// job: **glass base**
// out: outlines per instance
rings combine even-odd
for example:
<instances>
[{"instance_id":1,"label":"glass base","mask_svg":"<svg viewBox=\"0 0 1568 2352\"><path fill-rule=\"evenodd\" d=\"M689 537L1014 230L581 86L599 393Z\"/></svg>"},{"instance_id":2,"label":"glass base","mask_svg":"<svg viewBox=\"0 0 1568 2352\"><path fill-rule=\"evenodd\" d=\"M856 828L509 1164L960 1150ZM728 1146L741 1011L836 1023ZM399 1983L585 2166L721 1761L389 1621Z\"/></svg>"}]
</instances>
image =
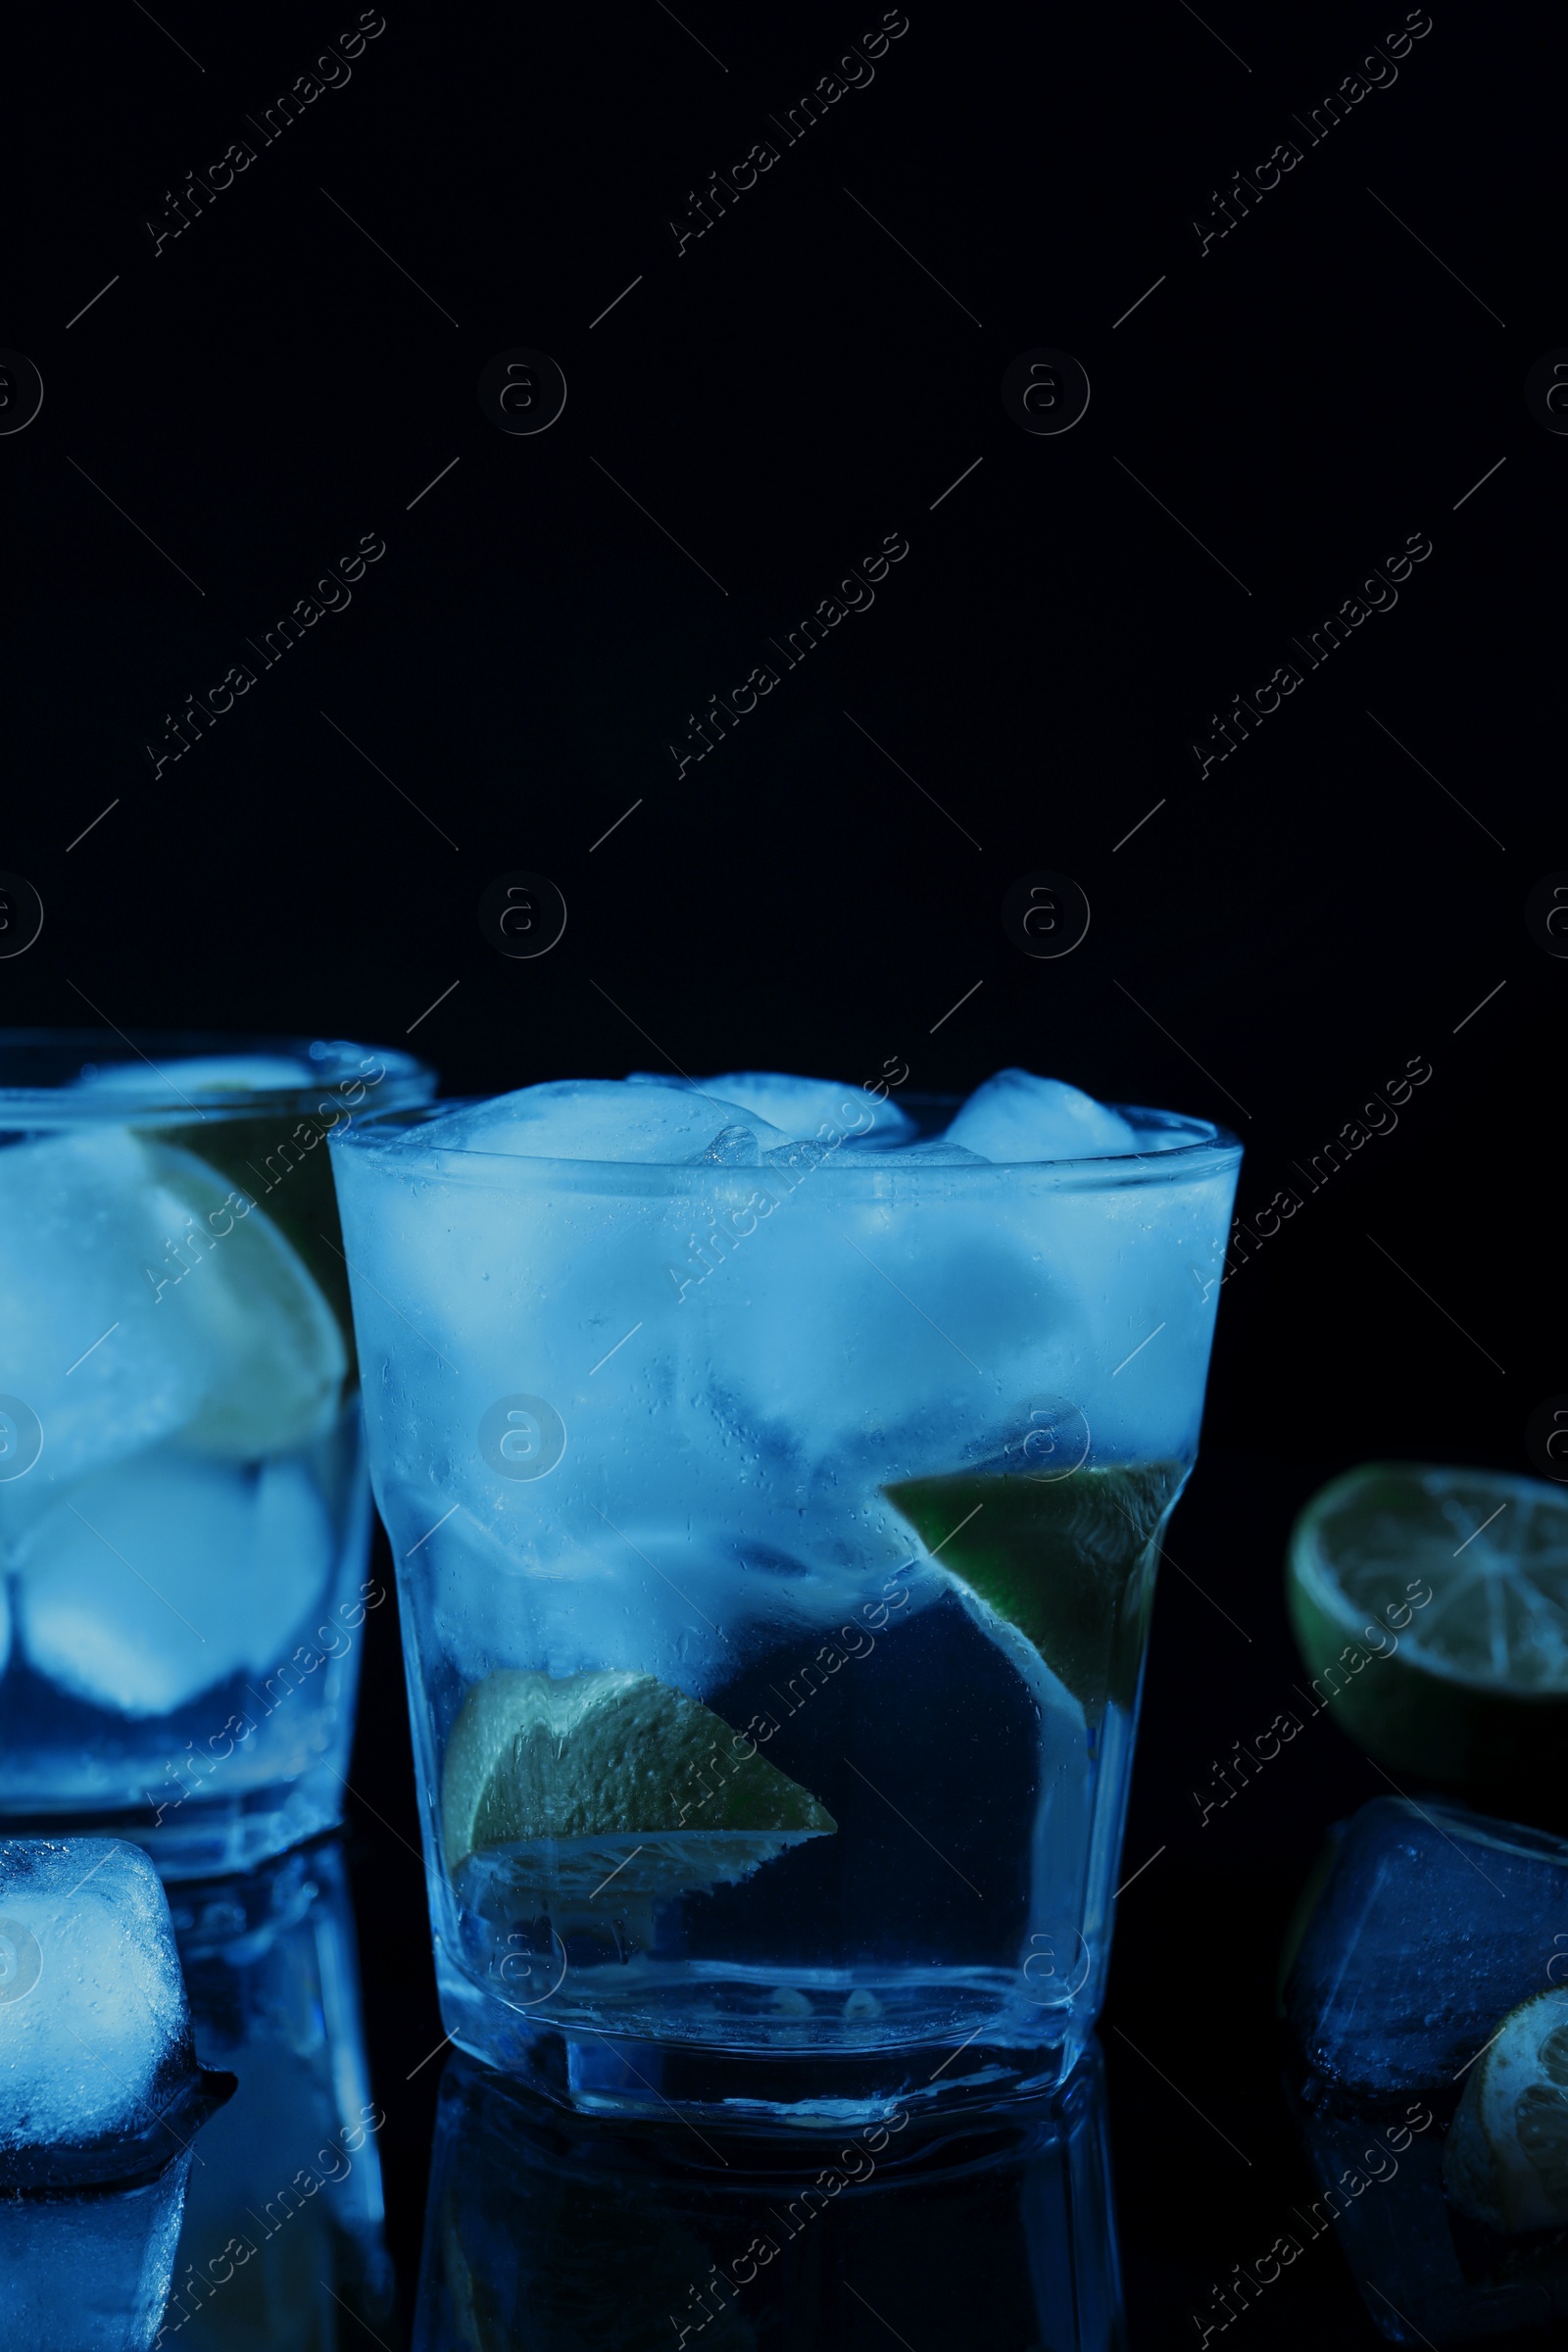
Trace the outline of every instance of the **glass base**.
<instances>
[{"instance_id":1,"label":"glass base","mask_svg":"<svg viewBox=\"0 0 1568 2352\"><path fill-rule=\"evenodd\" d=\"M536 2008L486 1988L453 1967L438 1941L436 1963L442 2019L454 2043L561 2108L612 2118L705 2120L730 2130L829 2129L1038 2099L1056 2090L1072 2071L1092 2033L1093 2020L1061 2009L1024 2021L986 1970L920 1971L900 1979L836 1983L798 1972L800 1982L774 1991L773 1999L800 2005L761 2024L742 1983L673 1977L596 1999L597 2026L585 2023L580 2000L568 2021L548 2016L549 1992ZM940 2005L955 2021L934 2037L931 2016Z\"/></svg>"},{"instance_id":2,"label":"glass base","mask_svg":"<svg viewBox=\"0 0 1568 2352\"><path fill-rule=\"evenodd\" d=\"M85 1836L121 1838L144 1847L166 1883L246 1872L324 1831L337 1827L342 1819L342 1787L336 1775L320 1767L288 1784L251 1790L226 1800L192 1800L159 1817L159 1808L0 1815L0 1835L9 1838L54 1838Z\"/></svg>"}]
</instances>

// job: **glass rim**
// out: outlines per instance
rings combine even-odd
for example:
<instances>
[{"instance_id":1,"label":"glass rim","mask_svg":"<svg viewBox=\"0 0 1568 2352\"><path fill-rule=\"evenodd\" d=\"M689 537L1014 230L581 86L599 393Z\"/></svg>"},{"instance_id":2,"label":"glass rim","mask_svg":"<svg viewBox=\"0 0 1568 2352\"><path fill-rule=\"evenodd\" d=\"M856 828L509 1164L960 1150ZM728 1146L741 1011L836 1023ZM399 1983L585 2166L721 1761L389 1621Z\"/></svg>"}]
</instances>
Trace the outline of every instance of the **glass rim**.
<instances>
[{"instance_id":1,"label":"glass rim","mask_svg":"<svg viewBox=\"0 0 1568 2352\"><path fill-rule=\"evenodd\" d=\"M799 1154L817 1151L818 1157L790 1166L779 1162L628 1162L547 1157L427 1143L422 1148L395 1142L432 1120L495 1098L472 1097L416 1105L381 1106L327 1139L334 1149L375 1155L389 1172L438 1177L480 1189L507 1190L532 1182L576 1192L636 1198L669 1198L695 1190L748 1188L775 1175L788 1181L828 1170L834 1187L858 1191L982 1189L988 1181L1014 1186L1027 1180L1049 1189L1107 1191L1201 1178L1238 1168L1245 1147L1233 1132L1214 1121L1141 1105L1108 1104L1140 1132L1181 1134L1189 1140L1132 1152L1029 1161L959 1163L912 1160L891 1148L831 1164L841 1143L800 1142L793 1147ZM956 1109L965 1098L924 1095L905 1100Z\"/></svg>"},{"instance_id":2,"label":"glass rim","mask_svg":"<svg viewBox=\"0 0 1568 2352\"><path fill-rule=\"evenodd\" d=\"M437 1081L434 1070L404 1051L299 1033L152 1029L0 1027L0 1128L125 1126L215 1117L232 1119L310 1110L323 1095L390 1086L377 1102L377 1111L406 1110L427 1097ZM254 1088L180 1087L160 1063L206 1057L285 1057L316 1065L318 1074L304 1082ZM133 1068L140 1059L150 1072L144 1089L76 1090L76 1082L88 1067ZM46 1083L15 1083L29 1058L53 1067Z\"/></svg>"}]
</instances>

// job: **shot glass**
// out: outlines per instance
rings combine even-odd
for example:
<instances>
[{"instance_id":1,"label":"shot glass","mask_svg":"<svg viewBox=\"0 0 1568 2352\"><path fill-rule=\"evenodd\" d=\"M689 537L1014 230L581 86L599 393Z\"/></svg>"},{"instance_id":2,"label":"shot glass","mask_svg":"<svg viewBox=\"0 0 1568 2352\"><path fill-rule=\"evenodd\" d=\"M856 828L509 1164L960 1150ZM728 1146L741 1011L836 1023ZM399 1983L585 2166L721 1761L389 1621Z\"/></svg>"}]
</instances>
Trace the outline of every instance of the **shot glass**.
<instances>
[{"instance_id":1,"label":"shot glass","mask_svg":"<svg viewBox=\"0 0 1568 2352\"><path fill-rule=\"evenodd\" d=\"M1035 2093L1057 2085L1088 2042L1100 2003L1160 1533L1194 1461L1240 1146L1207 1121L1125 1107L1134 1148L1105 1156L990 1165L968 1151L858 1148L855 1090L814 1141L766 1152L733 1126L681 1166L518 1156L441 1106L355 1124L332 1145L366 1388L372 1481L397 1560L440 1997L455 2041L579 2109L799 2120ZM931 1130L952 1106L905 1104Z\"/></svg>"},{"instance_id":2,"label":"shot glass","mask_svg":"<svg viewBox=\"0 0 1568 2352\"><path fill-rule=\"evenodd\" d=\"M346 1274L324 1140L373 1107L427 1101L434 1077L407 1055L340 1042L107 1033L0 1034L0 1816L11 1829L102 1828L143 1843L171 1878L246 1867L339 1820L365 1618L385 1597L367 1579L368 1501Z\"/></svg>"}]
</instances>

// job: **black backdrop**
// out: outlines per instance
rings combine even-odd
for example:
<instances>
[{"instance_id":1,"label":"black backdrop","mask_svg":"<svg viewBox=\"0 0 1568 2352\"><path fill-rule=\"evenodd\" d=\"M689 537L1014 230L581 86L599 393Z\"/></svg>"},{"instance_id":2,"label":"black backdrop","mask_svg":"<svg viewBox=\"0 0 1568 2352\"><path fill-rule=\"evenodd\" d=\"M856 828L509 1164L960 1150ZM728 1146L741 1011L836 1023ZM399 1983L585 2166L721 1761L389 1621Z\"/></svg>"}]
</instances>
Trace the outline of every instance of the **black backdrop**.
<instances>
[{"instance_id":1,"label":"black backdrop","mask_svg":"<svg viewBox=\"0 0 1568 2352\"><path fill-rule=\"evenodd\" d=\"M1540 228L1561 205L1560 63L1544 22L1399 9L973 11L914 0L907 15L730 9L703 0L481 16L388 0L385 16L318 6L221 11L125 4L24 13L6 31L4 426L39 413L0 441L7 550L0 866L42 897L41 935L0 962L0 1022L306 1029L414 1046L462 1093L568 1074L771 1065L956 1090L1014 1060L1116 1098L1208 1112L1244 1137L1243 1218L1290 1188L1300 1207L1232 1258L1200 1467L1161 1593L1127 1861L1165 1848L1126 1899L1107 2038L1135 2345L1165 2341L1298 2188L1267 2043L1274 1946L1322 1824L1380 1786L1328 1725L1247 1802L1200 1828L1190 1788L1267 1722L1293 1670L1278 1575L1289 1518L1322 1476L1376 1454L1527 1466L1525 1422L1564 1374L1553 1185L1564 969L1526 927L1527 896L1568 857L1548 710L1562 629L1543 519L1559 514L1568 447L1526 403L1526 373L1568 337ZM394 1643L383 1629L357 1757L367 1984L400 2254L411 2258L433 2068L402 2078L434 2037ZM496 954L476 920L486 885L522 868L564 894L565 935L532 960ZM1092 921L1070 956L1025 956L1002 925L1006 891L1041 868L1080 884ZM1010 363L1048 350L1079 362L1091 398L1068 432L1025 431L1001 395ZM545 431L503 431L477 396L486 364L523 350L555 361L567 397ZM1327 2247L1302 2266L1275 2340L1359 2320ZM906 552L790 667L788 635L893 535ZM1414 1061L1431 1076L1328 1177L1313 1157ZM1119 2023L1250 2154L1245 2173L1118 2038ZM1053 423L1082 397L1058 357L1030 414ZM520 383L543 419L556 380L535 357ZM735 717L758 664L777 682ZM809 126L800 97L838 74Z\"/></svg>"}]
</instances>

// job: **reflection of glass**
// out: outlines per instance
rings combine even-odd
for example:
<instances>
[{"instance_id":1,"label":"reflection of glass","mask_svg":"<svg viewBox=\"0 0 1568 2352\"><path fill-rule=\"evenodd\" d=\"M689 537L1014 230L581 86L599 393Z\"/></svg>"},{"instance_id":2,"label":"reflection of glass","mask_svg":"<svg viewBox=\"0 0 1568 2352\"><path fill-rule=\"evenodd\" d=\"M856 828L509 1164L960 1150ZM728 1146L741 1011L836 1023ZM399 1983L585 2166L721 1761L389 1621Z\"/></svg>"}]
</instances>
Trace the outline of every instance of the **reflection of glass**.
<instances>
[{"instance_id":1,"label":"reflection of glass","mask_svg":"<svg viewBox=\"0 0 1568 2352\"><path fill-rule=\"evenodd\" d=\"M185 2189L194 2151L177 2154L155 2180L140 2184L20 2198L0 2196L0 2309L6 2344L35 2352L69 2344L73 2352L145 2352L156 2343L173 2272Z\"/></svg>"},{"instance_id":2,"label":"reflection of glass","mask_svg":"<svg viewBox=\"0 0 1568 2352\"><path fill-rule=\"evenodd\" d=\"M164 2339L194 2352L311 2352L368 2342L365 2326L390 2346L395 2324L376 2135L385 2117L371 2099L366 2067L352 1914L340 1848L332 1840L286 1855L253 1876L177 1886L171 1897L199 2047L237 2076L239 2089L203 2134L188 2192Z\"/></svg>"},{"instance_id":3,"label":"reflection of glass","mask_svg":"<svg viewBox=\"0 0 1568 2352\"><path fill-rule=\"evenodd\" d=\"M546 1159L494 1149L449 1105L358 1124L333 1147L363 1355L374 1488L398 1556L442 2016L459 2044L578 2106L657 2113L662 2098L719 2115L920 2098L957 2103L1048 2088L1068 2073L1099 2012L1159 1535L1193 1462L1239 1147L1208 1123L1153 1111L1095 1112L1127 1138L1109 1156L990 1164L962 1147L875 1143L870 1098L852 1089L818 1141L769 1149L733 1126L680 1164ZM658 1099L652 1086L624 1091L696 1133L738 1110L696 1094Z\"/></svg>"},{"instance_id":4,"label":"reflection of glass","mask_svg":"<svg viewBox=\"0 0 1568 2352\"><path fill-rule=\"evenodd\" d=\"M13 1032L0 1039L0 1816L43 1826L100 1824L147 1844L168 1876L244 1867L338 1821L365 1615L368 1499L344 1267L324 1138L376 1105L426 1100L433 1082L410 1056L319 1042Z\"/></svg>"},{"instance_id":5,"label":"reflection of glass","mask_svg":"<svg viewBox=\"0 0 1568 2352\"><path fill-rule=\"evenodd\" d=\"M1324 2099L1316 2082L1312 2099L1291 2085L1297 2124L1313 2178L1313 2192L1294 2205L1286 2236L1269 2250L1290 2265L1321 2235L1336 2236L1373 2324L1396 2343L1449 2348L1502 2335L1510 2346L1562 2345L1568 2321L1568 2252L1560 2230L1541 2230L1522 2237L1506 2238L1461 2213L1445 2194L1443 2134L1455 2095L1452 2084L1358 2109ZM1213 2290L1197 2320L1218 2331L1230 2326L1280 2273L1253 2257ZM1546 2339L1536 2332L1549 2325L1555 2331Z\"/></svg>"},{"instance_id":6,"label":"reflection of glass","mask_svg":"<svg viewBox=\"0 0 1568 2352\"><path fill-rule=\"evenodd\" d=\"M416 2352L572 2352L602 2345L622 2352L675 2352L688 2341L725 2352L778 2345L986 2345L989 2352L1114 2352L1125 2343L1098 2047L1049 2113L1027 2105L969 2113L935 2141L903 2109L837 2134L758 2138L641 2126L635 2138L537 2104L523 2089L460 2058L449 2062L442 2085L415 2337Z\"/></svg>"},{"instance_id":7,"label":"reflection of glass","mask_svg":"<svg viewBox=\"0 0 1568 2352\"><path fill-rule=\"evenodd\" d=\"M1553 2326L1552 2344L1568 2340L1568 2094L1559 2045L1517 2038L1504 2025L1560 1996L1568 1901L1568 1840L1438 1799L1373 1798L1337 1831L1300 1913L1282 1991L1293 2050L1287 2082L1315 2191L1298 2201L1271 2254L1224 2279L1196 2323L1221 2332L1321 2235L1336 2236L1375 2325L1396 2342L1449 2346ZM1461 2180L1453 2164L1467 2137L1454 2112L1487 2084L1483 2128L1471 2138Z\"/></svg>"}]
</instances>

